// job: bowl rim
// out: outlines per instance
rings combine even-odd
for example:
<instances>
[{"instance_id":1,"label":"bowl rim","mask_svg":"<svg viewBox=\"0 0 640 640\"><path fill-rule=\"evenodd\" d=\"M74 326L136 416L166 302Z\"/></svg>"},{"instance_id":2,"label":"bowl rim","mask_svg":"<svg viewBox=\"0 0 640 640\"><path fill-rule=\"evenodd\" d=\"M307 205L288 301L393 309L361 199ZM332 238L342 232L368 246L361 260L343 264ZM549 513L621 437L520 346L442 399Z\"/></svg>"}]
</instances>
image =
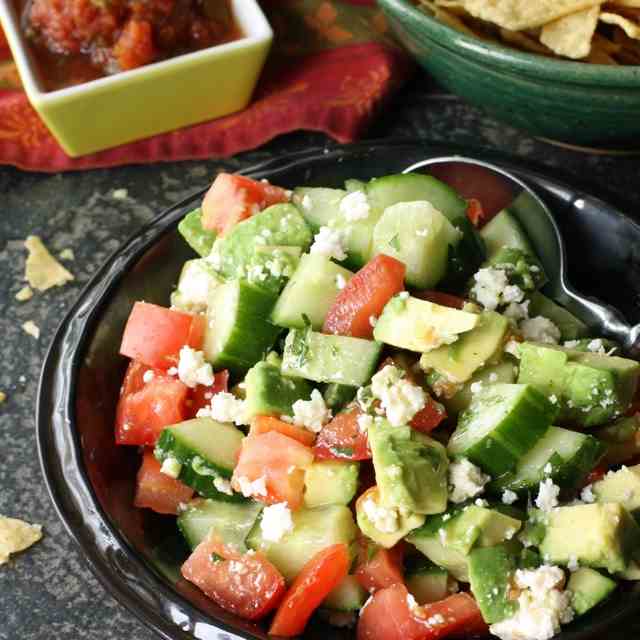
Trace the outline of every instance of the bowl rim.
<instances>
[{"instance_id":1,"label":"bowl rim","mask_svg":"<svg viewBox=\"0 0 640 640\"><path fill-rule=\"evenodd\" d=\"M447 25L425 12L421 11L408 0L378 0L379 5L391 20L397 19L397 14L405 14L408 19L421 22L439 44L459 54L464 52L470 56L480 56L501 68L512 71L516 68L520 72L539 77L564 83L597 85L605 87L634 88L640 86L640 65L614 66L551 58L530 52L523 52L509 46L484 41L477 37L469 36ZM567 74L573 77L567 80ZM402 27L407 27L405 22ZM451 42L457 47L452 47Z\"/></svg>"},{"instance_id":2,"label":"bowl rim","mask_svg":"<svg viewBox=\"0 0 640 640\"><path fill-rule=\"evenodd\" d=\"M84 465L80 438L73 424L75 420L75 397L78 366L86 353L87 339L99 322L100 315L112 292L126 276L131 265L164 236L175 229L183 214L206 192L206 188L195 192L162 212L132 235L108 257L84 287L61 321L47 350L39 378L36 403L35 424L38 457L47 492L62 523L94 575L112 596L145 625L166 640L213 640L269 640L258 628L253 632L238 630L225 621L208 615L168 584L158 571L138 553L120 533L98 501ZM282 156L242 169L243 174L258 179L277 179L280 174L321 160L338 163L369 153L392 153L399 158L403 150L423 153L425 157L460 155L471 158L481 156L512 171L541 195L551 197L569 188L573 197L586 195L537 169L529 169L522 159L482 147L463 147L420 139L392 139L364 142L335 148L319 147ZM565 630L558 640L585 640L597 637L612 624L640 611L640 600L633 600L607 619L597 621L586 631ZM640 225L616 208L592 197L608 209L611 215L635 225L640 236ZM137 571L136 580L127 580L127 571ZM229 170L238 171L238 167L229 163Z\"/></svg>"},{"instance_id":3,"label":"bowl rim","mask_svg":"<svg viewBox=\"0 0 640 640\"><path fill-rule=\"evenodd\" d=\"M109 91L149 77L157 80L175 73L181 66L197 64L224 56L239 50L250 49L262 44L270 42L273 38L273 31L264 12L256 0L231 0L233 13L243 32L243 36L233 41L178 55L131 70L123 71L71 86L48 91L43 87L34 54L21 28L19 15L11 0L0 0L0 25L4 30L13 58L30 101L34 104L52 104L79 97L89 93Z\"/></svg>"}]
</instances>

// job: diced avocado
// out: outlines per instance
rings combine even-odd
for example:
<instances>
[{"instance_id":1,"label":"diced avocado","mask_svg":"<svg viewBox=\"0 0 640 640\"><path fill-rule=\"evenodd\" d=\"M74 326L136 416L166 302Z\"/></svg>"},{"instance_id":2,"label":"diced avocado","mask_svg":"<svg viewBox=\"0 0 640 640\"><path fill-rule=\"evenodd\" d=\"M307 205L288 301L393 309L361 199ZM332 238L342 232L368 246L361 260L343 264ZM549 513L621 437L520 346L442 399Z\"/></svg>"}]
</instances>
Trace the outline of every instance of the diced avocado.
<instances>
[{"instance_id":1,"label":"diced avocado","mask_svg":"<svg viewBox=\"0 0 640 640\"><path fill-rule=\"evenodd\" d=\"M263 264L264 258L261 252L256 252L256 246L285 247L299 247L304 253L309 247L313 238L309 226L293 204L276 204L237 224L222 238L218 238L214 244L209 259L220 274L227 279L248 278L250 269Z\"/></svg>"},{"instance_id":2,"label":"diced avocado","mask_svg":"<svg viewBox=\"0 0 640 640\"><path fill-rule=\"evenodd\" d=\"M363 606L369 595L359 582L355 575L347 575L337 587L331 591L322 604L323 607L337 611L358 611Z\"/></svg>"},{"instance_id":3,"label":"diced avocado","mask_svg":"<svg viewBox=\"0 0 640 640\"><path fill-rule=\"evenodd\" d=\"M566 382L566 373L565 368L568 361L568 356L566 350L553 348L547 345L530 342L519 343L518 349L520 360L518 382L532 385L549 397L554 396L559 400L562 398Z\"/></svg>"},{"instance_id":4,"label":"diced avocado","mask_svg":"<svg viewBox=\"0 0 640 640\"><path fill-rule=\"evenodd\" d=\"M517 248L503 247L490 258L487 264L489 266L502 269L507 275L510 284L515 285L526 291L533 291L541 287L546 283L547 279L541 264L536 257Z\"/></svg>"},{"instance_id":5,"label":"diced avocado","mask_svg":"<svg viewBox=\"0 0 640 640\"><path fill-rule=\"evenodd\" d=\"M395 507L419 514L428 514L441 513L446 509L448 493L447 482L448 461L445 448L438 442L408 426L393 427L384 419L376 419L368 431L369 443L371 448L377 483L379 488L382 506Z\"/></svg>"},{"instance_id":6,"label":"diced avocado","mask_svg":"<svg viewBox=\"0 0 640 640\"><path fill-rule=\"evenodd\" d=\"M202 228L202 210L198 208L187 214L181 221L178 226L178 230L188 244L202 257L208 256L211 251L216 235L215 231Z\"/></svg>"},{"instance_id":7,"label":"diced avocado","mask_svg":"<svg viewBox=\"0 0 640 640\"><path fill-rule=\"evenodd\" d=\"M515 248L519 249L530 255L535 255L533 248L519 222L508 210L503 210L495 216L481 229L480 234L484 241L486 246L489 260L504 247Z\"/></svg>"},{"instance_id":8,"label":"diced avocado","mask_svg":"<svg viewBox=\"0 0 640 640\"><path fill-rule=\"evenodd\" d=\"M210 293L222 283L209 262L203 259L194 259L185 262L180 275L176 289L171 295L171 306L190 313L206 311Z\"/></svg>"},{"instance_id":9,"label":"diced avocado","mask_svg":"<svg viewBox=\"0 0 640 640\"><path fill-rule=\"evenodd\" d=\"M263 539L259 518L245 542L249 548L262 551L281 573L289 583L298 575L303 567L315 554L329 546L340 543L349 545L356 539L357 529L350 509L343 505L331 505L312 509L303 508L292 513L293 530L276 543Z\"/></svg>"},{"instance_id":10,"label":"diced avocado","mask_svg":"<svg viewBox=\"0 0 640 640\"><path fill-rule=\"evenodd\" d=\"M306 507L311 508L334 504L341 504L346 505L350 503L356 492L358 484L359 463L343 461L317 460L305 472L305 494L304 501Z\"/></svg>"},{"instance_id":11,"label":"diced avocado","mask_svg":"<svg viewBox=\"0 0 640 640\"><path fill-rule=\"evenodd\" d=\"M531 293L529 307L529 313L530 317L534 317L541 316L549 319L557 326L561 334L561 339L566 341L575 340L588 334L588 327L580 320L568 311L551 300L538 291Z\"/></svg>"},{"instance_id":12,"label":"diced avocado","mask_svg":"<svg viewBox=\"0 0 640 640\"><path fill-rule=\"evenodd\" d=\"M530 385L494 384L483 388L475 394L468 409L460 416L457 427L452 435L448 445L448 453L455 457L466 457L489 473L495 478L514 469L522 458L538 441L547 430L556 414L556 407L541 393Z\"/></svg>"},{"instance_id":13,"label":"diced avocado","mask_svg":"<svg viewBox=\"0 0 640 640\"><path fill-rule=\"evenodd\" d=\"M252 257L246 266L246 279L255 286L277 294L282 290L288 280L297 269L302 251L299 246L269 246L257 244Z\"/></svg>"},{"instance_id":14,"label":"diced avocado","mask_svg":"<svg viewBox=\"0 0 640 640\"><path fill-rule=\"evenodd\" d=\"M309 400L311 392L311 387L308 382L302 379L283 376L278 366L265 361L261 361L252 367L248 372L245 378L245 394L247 417L248 421L256 415L278 416L283 415L292 415L292 404L300 399Z\"/></svg>"},{"instance_id":15,"label":"diced avocado","mask_svg":"<svg viewBox=\"0 0 640 640\"><path fill-rule=\"evenodd\" d=\"M616 589L616 583L615 581L588 567L582 567L571 573L566 589L572 594L571 605L576 615L582 615L606 599Z\"/></svg>"},{"instance_id":16,"label":"diced avocado","mask_svg":"<svg viewBox=\"0 0 640 640\"><path fill-rule=\"evenodd\" d=\"M271 320L275 325L291 328L304 328L308 321L314 330L320 330L327 313L333 304L341 289L352 277L353 273L333 262L325 256L318 254L304 254L301 259L296 270L280 295L271 314Z\"/></svg>"},{"instance_id":17,"label":"diced avocado","mask_svg":"<svg viewBox=\"0 0 640 640\"><path fill-rule=\"evenodd\" d=\"M391 548L411 531L421 526L424 522L426 516L402 509L385 507L381 504L379 491L377 487L373 487L363 494L356 503L356 519L361 532L383 548Z\"/></svg>"},{"instance_id":18,"label":"diced avocado","mask_svg":"<svg viewBox=\"0 0 640 640\"><path fill-rule=\"evenodd\" d=\"M414 597L418 605L422 605L443 600L449 593L449 576L447 570L437 566L427 561L423 561L419 566L408 569L405 574L405 580L407 588Z\"/></svg>"},{"instance_id":19,"label":"diced avocado","mask_svg":"<svg viewBox=\"0 0 640 640\"><path fill-rule=\"evenodd\" d=\"M431 351L443 345L447 345L460 339L460 335L470 331L478 325L481 316L407 296L405 292L393 297L386 305L374 328L374 338L381 342L407 350L421 352Z\"/></svg>"},{"instance_id":20,"label":"diced avocado","mask_svg":"<svg viewBox=\"0 0 640 640\"><path fill-rule=\"evenodd\" d=\"M624 571L628 566L633 554L640 548L640 528L622 505L617 503L596 503L559 507L546 514L546 525L544 538L540 545L540 551L546 561L555 564L567 565L575 560L581 565L606 569L611 573Z\"/></svg>"},{"instance_id":21,"label":"diced avocado","mask_svg":"<svg viewBox=\"0 0 640 640\"><path fill-rule=\"evenodd\" d=\"M331 383L326 386L323 395L327 407L331 409L334 415L341 411L346 405L354 399L357 391L357 387L335 383Z\"/></svg>"},{"instance_id":22,"label":"diced avocado","mask_svg":"<svg viewBox=\"0 0 640 640\"><path fill-rule=\"evenodd\" d=\"M470 405L472 398L471 386L475 383L479 383L484 386L497 383L505 383L510 384L515 382L517 369L514 366L512 362L506 360L495 364L489 364L477 370L469 380L459 387L459 390L451 397L444 396L439 398L444 405L449 416L455 416L465 410ZM434 386L436 393L439 386L437 381Z\"/></svg>"},{"instance_id":23,"label":"diced avocado","mask_svg":"<svg viewBox=\"0 0 640 640\"><path fill-rule=\"evenodd\" d=\"M636 465L629 467L624 466L617 471L608 473L603 479L594 483L592 487L592 490L597 502L606 503L620 503L633 516L638 520L640 513L640 465Z\"/></svg>"},{"instance_id":24,"label":"diced avocado","mask_svg":"<svg viewBox=\"0 0 640 640\"><path fill-rule=\"evenodd\" d=\"M637 457L640 453L640 414L636 413L634 416L620 418L610 425L602 428L597 432L596 436L606 444L607 449L602 462L607 467L617 464L625 463Z\"/></svg>"},{"instance_id":25,"label":"diced avocado","mask_svg":"<svg viewBox=\"0 0 640 640\"><path fill-rule=\"evenodd\" d=\"M493 311L486 311L476 316L477 324L473 329L461 334L452 344L446 344L421 356L420 365L427 372L433 370L444 377L448 382L456 384L463 383L469 380L474 373L483 366L497 362L500 358L509 328L509 323L505 317Z\"/></svg>"},{"instance_id":26,"label":"diced avocado","mask_svg":"<svg viewBox=\"0 0 640 640\"><path fill-rule=\"evenodd\" d=\"M336 383L359 387L364 385L368 382L376 367L382 346L379 342L346 336L328 335L314 332L309 329L291 329L286 338L284 346L282 369L284 375L296 376L319 382Z\"/></svg>"},{"instance_id":27,"label":"diced avocado","mask_svg":"<svg viewBox=\"0 0 640 640\"><path fill-rule=\"evenodd\" d=\"M469 555L468 561L471 590L481 611L484 621L490 624L498 622L514 615L518 608L518 602L510 598L511 585L512 579L517 568L516 563L512 550L503 545L474 549Z\"/></svg>"}]
</instances>

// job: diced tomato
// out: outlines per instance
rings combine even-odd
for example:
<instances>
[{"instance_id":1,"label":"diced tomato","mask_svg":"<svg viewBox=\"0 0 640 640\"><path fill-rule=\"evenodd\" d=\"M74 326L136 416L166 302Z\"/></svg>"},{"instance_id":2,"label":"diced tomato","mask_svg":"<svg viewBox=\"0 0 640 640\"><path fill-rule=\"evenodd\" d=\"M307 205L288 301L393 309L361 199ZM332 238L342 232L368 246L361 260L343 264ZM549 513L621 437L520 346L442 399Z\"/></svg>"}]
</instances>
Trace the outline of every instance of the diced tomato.
<instances>
[{"instance_id":1,"label":"diced tomato","mask_svg":"<svg viewBox=\"0 0 640 640\"><path fill-rule=\"evenodd\" d=\"M153 40L153 32L152 25L147 21L131 19L125 25L113 48L113 55L120 69L124 71L139 67L154 61L157 55Z\"/></svg>"},{"instance_id":2,"label":"diced tomato","mask_svg":"<svg viewBox=\"0 0 640 640\"><path fill-rule=\"evenodd\" d=\"M199 410L210 406L212 396L218 393L225 392L228 390L229 373L227 369L214 373L214 383L209 386L197 385L191 391L190 396L187 402L187 418L194 418Z\"/></svg>"},{"instance_id":3,"label":"diced tomato","mask_svg":"<svg viewBox=\"0 0 640 640\"><path fill-rule=\"evenodd\" d=\"M277 611L268 634L285 637L292 637L302 633L311 615L333 589L338 586L348 573L350 560L347 544L335 544L317 553L303 568L287 592Z\"/></svg>"},{"instance_id":4,"label":"diced tomato","mask_svg":"<svg viewBox=\"0 0 640 640\"><path fill-rule=\"evenodd\" d=\"M279 604L286 590L284 578L261 552L242 555L232 550L216 539L205 539L196 548L183 565L181 571L184 578L197 586L222 608L247 620L257 620L264 617Z\"/></svg>"},{"instance_id":5,"label":"diced tomato","mask_svg":"<svg viewBox=\"0 0 640 640\"><path fill-rule=\"evenodd\" d=\"M416 413L410 422L410 426L415 429L424 433L428 433L440 425L447 416L445 408L428 394L425 407Z\"/></svg>"},{"instance_id":6,"label":"diced tomato","mask_svg":"<svg viewBox=\"0 0 640 640\"><path fill-rule=\"evenodd\" d=\"M358 423L358 417L363 414L359 408L355 407L337 415L321 429L318 435L314 449L315 457L319 459L366 460L372 458L368 443L368 438L366 432L361 430Z\"/></svg>"},{"instance_id":7,"label":"diced tomato","mask_svg":"<svg viewBox=\"0 0 640 640\"><path fill-rule=\"evenodd\" d=\"M326 316L323 327L325 333L363 338L371 338L373 334L372 317L377 319L387 302L396 294L403 290L406 265L394 258L381 254L375 257L356 273L339 294Z\"/></svg>"},{"instance_id":8,"label":"diced tomato","mask_svg":"<svg viewBox=\"0 0 640 640\"><path fill-rule=\"evenodd\" d=\"M186 345L199 350L202 346L206 322L204 316L189 314L142 302L136 302L129 316L124 332L120 349L120 353L149 366L166 369L176 365L179 359L180 349Z\"/></svg>"},{"instance_id":9,"label":"diced tomato","mask_svg":"<svg viewBox=\"0 0 640 640\"><path fill-rule=\"evenodd\" d=\"M275 431L294 439L306 446L313 446L316 438L314 433L302 427L283 421L271 416L255 416L251 421L250 435L258 435L266 433L270 431Z\"/></svg>"},{"instance_id":10,"label":"diced tomato","mask_svg":"<svg viewBox=\"0 0 640 640\"><path fill-rule=\"evenodd\" d=\"M359 542L358 561L355 574L361 586L371 593L386 588L395 584L404 584L402 567L405 548L402 542L389 549L380 547L368 539L361 536Z\"/></svg>"},{"instance_id":11,"label":"diced tomato","mask_svg":"<svg viewBox=\"0 0 640 640\"><path fill-rule=\"evenodd\" d=\"M424 290L422 291L414 292L413 296L439 305L458 309L462 309L467 300L454 295L432 290Z\"/></svg>"},{"instance_id":12,"label":"diced tomato","mask_svg":"<svg viewBox=\"0 0 640 640\"><path fill-rule=\"evenodd\" d=\"M179 380L160 369L152 369L136 361L132 361L127 370L116 412L116 424L115 429L116 443L122 445L140 445L153 446L164 427L183 421L187 416L187 400L189 389ZM147 371L152 371L152 377L146 384L142 378Z\"/></svg>"},{"instance_id":13,"label":"diced tomato","mask_svg":"<svg viewBox=\"0 0 640 640\"><path fill-rule=\"evenodd\" d=\"M158 513L176 515L180 504L188 502L192 497L194 493L192 488L173 478L161 472L161 463L156 460L152 449L145 449L141 465L137 475L136 491L134 505L139 508L148 508Z\"/></svg>"},{"instance_id":14,"label":"diced tomato","mask_svg":"<svg viewBox=\"0 0 640 640\"><path fill-rule=\"evenodd\" d=\"M485 216L482 204L478 199L474 198L470 198L468 201L467 210L467 216L472 223L475 227L480 228L484 223L484 218Z\"/></svg>"},{"instance_id":15,"label":"diced tomato","mask_svg":"<svg viewBox=\"0 0 640 640\"><path fill-rule=\"evenodd\" d=\"M213 230L222 236L238 223L271 205L288 201L288 196L286 190L269 184L265 182L259 182L237 174L219 173L204 197L202 205L202 224L205 229Z\"/></svg>"},{"instance_id":16,"label":"diced tomato","mask_svg":"<svg viewBox=\"0 0 640 640\"><path fill-rule=\"evenodd\" d=\"M582 488L603 479L606 474L609 468L603 465L599 465L592 470L587 476L582 485L581 484Z\"/></svg>"},{"instance_id":17,"label":"diced tomato","mask_svg":"<svg viewBox=\"0 0 640 640\"><path fill-rule=\"evenodd\" d=\"M481 624L486 629L476 602L469 594L463 593L454 594L440 601L411 609L407 601L408 591L403 584L396 584L375 593L371 602L362 609L358 623L357 640L437 640L461 632L476 633Z\"/></svg>"},{"instance_id":18,"label":"diced tomato","mask_svg":"<svg viewBox=\"0 0 640 640\"><path fill-rule=\"evenodd\" d=\"M244 439L237 464L234 470L232 484L237 491L241 489L241 477L250 482L263 479L266 486L266 496L256 492L252 497L267 504L286 502L291 510L298 509L303 503L304 480L305 469L313 463L313 451L294 439L276 431L271 431L258 435L253 435Z\"/></svg>"}]
</instances>

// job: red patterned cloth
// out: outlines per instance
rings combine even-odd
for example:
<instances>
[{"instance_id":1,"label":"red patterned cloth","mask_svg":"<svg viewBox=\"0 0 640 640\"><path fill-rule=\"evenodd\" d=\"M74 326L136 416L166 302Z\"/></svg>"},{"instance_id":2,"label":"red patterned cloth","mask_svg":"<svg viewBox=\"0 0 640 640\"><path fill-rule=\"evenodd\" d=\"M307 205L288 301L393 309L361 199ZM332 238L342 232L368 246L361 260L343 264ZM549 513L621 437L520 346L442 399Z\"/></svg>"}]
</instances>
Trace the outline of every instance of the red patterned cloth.
<instances>
[{"instance_id":1,"label":"red patterned cloth","mask_svg":"<svg viewBox=\"0 0 640 640\"><path fill-rule=\"evenodd\" d=\"M15 67L3 43L3 35L0 28L0 164L10 164L24 169L53 172L130 164L230 156L236 153L257 147L278 135L300 129L322 131L340 142L352 141L361 135L380 106L409 76L412 66L405 54L393 45L387 34L384 18L367 0L265 0L263 4L276 33L275 45L250 106L242 112L79 158L69 158L56 142L30 105L21 87Z\"/></svg>"}]
</instances>

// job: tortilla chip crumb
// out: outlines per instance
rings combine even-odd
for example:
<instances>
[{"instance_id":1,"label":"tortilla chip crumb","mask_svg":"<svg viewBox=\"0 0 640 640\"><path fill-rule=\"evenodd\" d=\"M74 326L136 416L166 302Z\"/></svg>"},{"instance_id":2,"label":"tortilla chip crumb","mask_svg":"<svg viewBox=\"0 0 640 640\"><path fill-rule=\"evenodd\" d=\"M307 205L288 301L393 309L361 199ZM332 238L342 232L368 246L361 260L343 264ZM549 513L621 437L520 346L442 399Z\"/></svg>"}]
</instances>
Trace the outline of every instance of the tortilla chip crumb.
<instances>
[{"instance_id":1,"label":"tortilla chip crumb","mask_svg":"<svg viewBox=\"0 0 640 640\"><path fill-rule=\"evenodd\" d=\"M112 192L112 196L114 199L121 200L125 200L128 196L128 190L125 188L118 188L120 189L116 189Z\"/></svg>"},{"instance_id":2,"label":"tortilla chip crumb","mask_svg":"<svg viewBox=\"0 0 640 640\"><path fill-rule=\"evenodd\" d=\"M29 286L25 286L18 291L15 295L16 300L21 302L29 300L33 297L33 290Z\"/></svg>"},{"instance_id":3,"label":"tortilla chip crumb","mask_svg":"<svg viewBox=\"0 0 640 640\"><path fill-rule=\"evenodd\" d=\"M63 286L66 282L74 280L74 276L53 257L42 242L38 236L29 236L24 243L29 253L26 261L25 278L31 287L40 291L44 291L54 286Z\"/></svg>"},{"instance_id":4,"label":"tortilla chip crumb","mask_svg":"<svg viewBox=\"0 0 640 640\"><path fill-rule=\"evenodd\" d=\"M0 565L5 564L8 560L10 555L27 549L42 538L42 526L38 524L33 525L18 519L10 518L4 516L0 516Z\"/></svg>"},{"instance_id":5,"label":"tortilla chip crumb","mask_svg":"<svg viewBox=\"0 0 640 640\"><path fill-rule=\"evenodd\" d=\"M5 402L7 397L5 393L0 391L0 404L4 403Z\"/></svg>"},{"instance_id":6,"label":"tortilla chip crumb","mask_svg":"<svg viewBox=\"0 0 640 640\"><path fill-rule=\"evenodd\" d=\"M71 248L67 248L63 250L62 250L59 255L60 259L65 260L71 261L75 260L75 255L72 249Z\"/></svg>"},{"instance_id":7,"label":"tortilla chip crumb","mask_svg":"<svg viewBox=\"0 0 640 640\"><path fill-rule=\"evenodd\" d=\"M40 329L33 321L29 320L22 324L22 327L25 332L33 337L37 340L40 336Z\"/></svg>"}]
</instances>

